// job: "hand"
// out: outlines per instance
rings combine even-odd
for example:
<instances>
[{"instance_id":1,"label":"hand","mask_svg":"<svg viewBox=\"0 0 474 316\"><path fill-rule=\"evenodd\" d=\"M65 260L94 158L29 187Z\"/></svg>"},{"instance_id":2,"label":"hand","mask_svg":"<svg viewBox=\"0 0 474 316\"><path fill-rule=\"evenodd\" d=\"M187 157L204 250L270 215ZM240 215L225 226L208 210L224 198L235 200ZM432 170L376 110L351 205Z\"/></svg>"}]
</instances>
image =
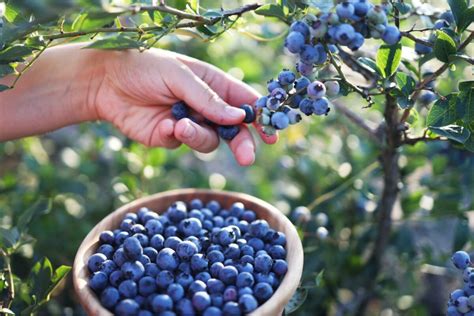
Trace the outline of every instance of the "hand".
<instances>
[{"instance_id":1,"label":"hand","mask_svg":"<svg viewBox=\"0 0 474 316\"><path fill-rule=\"evenodd\" d=\"M213 66L186 56L162 50L154 49L141 53L137 51L107 51L82 49L83 43L55 47L47 50L20 79L14 89L0 93L0 141L44 133L71 124L92 120L105 120L111 122L127 136L148 146L160 146L173 149L183 143L198 151L209 152L218 147L219 139L214 130L186 119L176 122L171 115L171 104L183 100L198 114L220 125L241 124L245 113L237 107L245 103L253 104L259 95L253 89ZM246 125L242 124L238 135L228 144L240 165L251 165L255 158L255 141ZM261 128L254 124L264 142L271 144L277 142L277 136L267 136L261 132ZM0 84L12 84L14 77L0 78Z\"/></svg>"}]
</instances>

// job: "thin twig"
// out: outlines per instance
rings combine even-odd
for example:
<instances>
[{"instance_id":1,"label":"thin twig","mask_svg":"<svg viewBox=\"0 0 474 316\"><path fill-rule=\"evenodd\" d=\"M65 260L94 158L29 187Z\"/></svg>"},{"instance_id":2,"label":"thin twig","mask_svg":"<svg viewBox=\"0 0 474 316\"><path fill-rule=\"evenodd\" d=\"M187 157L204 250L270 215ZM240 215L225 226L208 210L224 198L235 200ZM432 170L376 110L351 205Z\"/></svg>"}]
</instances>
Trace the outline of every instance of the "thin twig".
<instances>
[{"instance_id":1,"label":"thin twig","mask_svg":"<svg viewBox=\"0 0 474 316\"><path fill-rule=\"evenodd\" d=\"M118 8L125 9L135 14L136 13L150 11L157 11L170 14L178 17L182 19L186 19L198 21L206 23L211 23L212 20L209 18L179 10L175 8L162 4L154 6L138 5L134 5L130 7L126 8L120 7Z\"/></svg>"},{"instance_id":2,"label":"thin twig","mask_svg":"<svg viewBox=\"0 0 474 316\"><path fill-rule=\"evenodd\" d=\"M412 34L408 32L400 32L401 35L408 38L417 43L421 44L425 46L432 47L434 46L434 44L430 42L419 37L415 36Z\"/></svg>"},{"instance_id":3,"label":"thin twig","mask_svg":"<svg viewBox=\"0 0 474 316\"><path fill-rule=\"evenodd\" d=\"M8 275L8 281L9 285L8 290L8 300L5 305L6 308L10 308L11 305L15 297L15 290L14 285L13 274L10 261L10 257L8 255L4 250L4 249L0 248L0 256L4 257L5 265L5 269Z\"/></svg>"},{"instance_id":4,"label":"thin twig","mask_svg":"<svg viewBox=\"0 0 474 316\"><path fill-rule=\"evenodd\" d=\"M372 72L371 72L366 68L361 65L354 56L348 53L343 50L337 44L337 46L339 50L339 55L344 63L350 68L356 72L361 74L366 80L374 80L374 76Z\"/></svg>"},{"instance_id":5,"label":"thin twig","mask_svg":"<svg viewBox=\"0 0 474 316\"><path fill-rule=\"evenodd\" d=\"M368 125L367 126L366 120L365 120L354 112L340 103L339 102L335 102L333 101L332 103L337 110L339 111L356 125L366 131L370 138L379 145L381 145L381 141L377 136L376 129L372 128Z\"/></svg>"}]
</instances>

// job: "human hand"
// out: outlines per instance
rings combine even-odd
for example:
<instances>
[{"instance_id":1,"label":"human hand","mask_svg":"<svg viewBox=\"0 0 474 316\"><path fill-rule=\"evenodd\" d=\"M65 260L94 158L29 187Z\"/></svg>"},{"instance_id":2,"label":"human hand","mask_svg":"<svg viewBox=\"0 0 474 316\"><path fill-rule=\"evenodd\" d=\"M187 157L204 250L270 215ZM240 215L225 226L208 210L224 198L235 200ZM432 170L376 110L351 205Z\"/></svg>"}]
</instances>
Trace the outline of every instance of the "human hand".
<instances>
[{"instance_id":1,"label":"human hand","mask_svg":"<svg viewBox=\"0 0 474 316\"><path fill-rule=\"evenodd\" d=\"M95 96L87 98L92 101L89 106L96 114L98 119L110 121L127 136L150 147L159 146L174 149L183 143L200 152L210 152L216 149L219 144L219 138L214 129L194 122L187 118L176 121L171 115L171 104L183 99L195 112L220 125L242 124L238 135L228 143L238 163L242 165L249 165L254 162L256 145L252 135L246 125L241 123L246 113L237 107L243 104L254 104L259 94L247 85L235 79L213 66L186 56L162 50L154 49L141 53L135 51L117 52L104 52L103 69L97 74L104 77L100 81L94 80L100 84L90 90ZM271 144L277 141L277 136L266 136L256 124L254 124L264 142Z\"/></svg>"}]
</instances>

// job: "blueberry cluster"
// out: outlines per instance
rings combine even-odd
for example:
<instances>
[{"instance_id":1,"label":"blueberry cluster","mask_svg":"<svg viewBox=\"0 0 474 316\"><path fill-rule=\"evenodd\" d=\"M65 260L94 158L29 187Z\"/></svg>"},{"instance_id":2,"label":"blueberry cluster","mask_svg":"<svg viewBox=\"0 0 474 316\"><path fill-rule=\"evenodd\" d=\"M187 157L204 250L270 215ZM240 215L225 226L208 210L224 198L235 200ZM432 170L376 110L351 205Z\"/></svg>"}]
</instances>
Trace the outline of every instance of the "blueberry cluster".
<instances>
[{"instance_id":1,"label":"blueberry cluster","mask_svg":"<svg viewBox=\"0 0 474 316\"><path fill-rule=\"evenodd\" d=\"M329 219L326 213L323 212L319 212L313 217L310 210L304 206L297 206L292 212L291 217L294 223L298 225L305 225L313 219L317 226L315 234L318 239L323 240L327 238L329 234L329 230L325 227L328 225Z\"/></svg>"},{"instance_id":2,"label":"blueberry cluster","mask_svg":"<svg viewBox=\"0 0 474 316\"><path fill-rule=\"evenodd\" d=\"M238 125L218 125L208 120L204 120L203 123L215 129L220 137L226 140L231 140L239 133L240 129ZM194 117L192 115L190 107L183 101L180 101L172 105L171 113L173 117L177 120L188 118L195 122L199 121ZM255 121L256 117L256 114L253 107L247 104L245 104L239 107L244 110L246 114L243 122L249 124Z\"/></svg>"},{"instance_id":3,"label":"blueberry cluster","mask_svg":"<svg viewBox=\"0 0 474 316\"><path fill-rule=\"evenodd\" d=\"M452 257L451 259L455 267L463 272L463 277L464 287L461 289L457 289L450 294L447 311L447 316L460 316L464 315L469 316L474 316L474 268L471 267L472 263L469 254L464 251L457 251Z\"/></svg>"},{"instance_id":4,"label":"blueberry cluster","mask_svg":"<svg viewBox=\"0 0 474 316\"><path fill-rule=\"evenodd\" d=\"M306 77L302 76L297 79L295 73L285 69L278 75L278 79L269 81L267 87L269 94L258 99L255 105L260 114L258 120L266 134L272 134L277 130L285 129L290 125L298 123L302 118L300 112L308 116L313 114L318 115L326 115L330 112L329 101L326 96L333 97L339 93L340 87L338 81L330 81L322 82L317 80L312 82Z\"/></svg>"},{"instance_id":5,"label":"blueberry cluster","mask_svg":"<svg viewBox=\"0 0 474 316\"><path fill-rule=\"evenodd\" d=\"M435 21L433 25L433 30L429 36L430 37L423 39L433 45L436 39L436 35L435 30L449 30L454 31L455 29L454 16L450 10L444 12L440 15L438 20ZM433 49L429 46L422 43L416 42L415 45L415 50L417 54L422 55L430 54Z\"/></svg>"},{"instance_id":6,"label":"blueberry cluster","mask_svg":"<svg viewBox=\"0 0 474 316\"><path fill-rule=\"evenodd\" d=\"M187 204L179 200L172 204L164 214L160 215L146 208L142 208L136 213L127 213L117 229L113 231L105 231L100 234L100 245L97 250L88 260L88 268L91 274L89 286L98 296L102 305L117 315L184 315L188 316L197 315L211 316L222 315L241 315L251 312L270 298L278 287L288 268L286 257L286 235L269 227L268 221L258 219L255 212L245 208L243 203L236 202L228 209L223 209L218 202L213 200L205 204L198 198Z\"/></svg>"}]
</instances>

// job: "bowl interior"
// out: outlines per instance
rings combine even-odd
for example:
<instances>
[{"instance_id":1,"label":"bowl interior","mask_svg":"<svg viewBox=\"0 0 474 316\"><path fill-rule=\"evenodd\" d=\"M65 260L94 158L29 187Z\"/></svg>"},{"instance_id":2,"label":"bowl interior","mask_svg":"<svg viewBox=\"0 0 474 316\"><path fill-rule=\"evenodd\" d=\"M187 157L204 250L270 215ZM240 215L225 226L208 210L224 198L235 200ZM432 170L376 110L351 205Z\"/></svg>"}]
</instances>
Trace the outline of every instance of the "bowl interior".
<instances>
[{"instance_id":1,"label":"bowl interior","mask_svg":"<svg viewBox=\"0 0 474 316\"><path fill-rule=\"evenodd\" d=\"M123 206L107 216L92 229L79 247L74 263L73 272L73 280L75 289L81 304L89 315L112 315L109 311L102 307L97 297L87 285L89 274L87 267L87 261L97 248L99 244L99 234L105 230L112 230L117 228L127 212L137 212L140 207L147 207L158 213L164 213L169 205L178 200L188 202L195 198L199 198L205 202L212 200L218 201L222 207L227 208L237 201L243 202L246 208L254 210L259 218L267 220L272 228L285 233L287 238L286 248L287 252L288 271L280 285L271 298L251 314L254 315L279 315L299 284L303 266L303 251L300 239L292 223L278 210L269 203L249 195L233 192L191 189L181 189L159 193L145 198L139 199Z\"/></svg>"}]
</instances>

